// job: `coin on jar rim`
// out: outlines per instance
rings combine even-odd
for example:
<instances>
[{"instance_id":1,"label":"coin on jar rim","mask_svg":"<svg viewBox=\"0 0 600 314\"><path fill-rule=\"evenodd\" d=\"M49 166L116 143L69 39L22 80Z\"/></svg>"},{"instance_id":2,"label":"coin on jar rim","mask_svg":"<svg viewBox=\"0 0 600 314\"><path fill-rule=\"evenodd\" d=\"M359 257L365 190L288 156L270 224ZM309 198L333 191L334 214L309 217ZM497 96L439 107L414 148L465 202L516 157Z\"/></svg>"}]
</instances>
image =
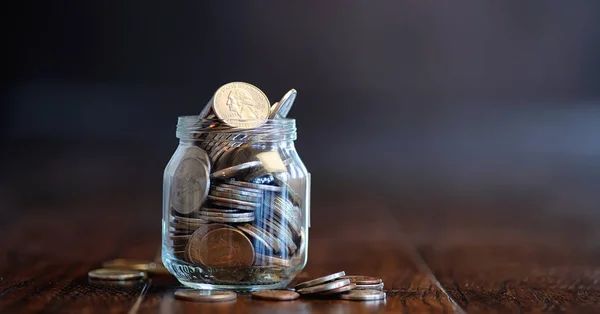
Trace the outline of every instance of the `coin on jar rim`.
<instances>
[{"instance_id":1,"label":"coin on jar rim","mask_svg":"<svg viewBox=\"0 0 600 314\"><path fill-rule=\"evenodd\" d=\"M206 302L213 302L232 301L236 299L238 295L234 292L230 291L204 290L196 290L187 289L183 290L178 290L174 292L175 298L189 301Z\"/></svg>"},{"instance_id":2,"label":"coin on jar rim","mask_svg":"<svg viewBox=\"0 0 600 314\"><path fill-rule=\"evenodd\" d=\"M376 285L382 283L382 279L370 276L356 275L347 275L349 276L344 276L341 278L349 279L352 283L356 283L358 285Z\"/></svg>"},{"instance_id":3,"label":"coin on jar rim","mask_svg":"<svg viewBox=\"0 0 600 314\"><path fill-rule=\"evenodd\" d=\"M250 240L240 231L233 228L229 227L216 229L209 232L201 239L199 246L199 259L202 264L211 267L249 267L253 264L254 258L254 248Z\"/></svg>"},{"instance_id":4,"label":"coin on jar rim","mask_svg":"<svg viewBox=\"0 0 600 314\"><path fill-rule=\"evenodd\" d=\"M336 289L331 290L320 293L320 294L325 295L337 294L347 292L353 290L356 286L356 284L352 283L348 284L350 285L343 286Z\"/></svg>"},{"instance_id":5,"label":"coin on jar rim","mask_svg":"<svg viewBox=\"0 0 600 314\"><path fill-rule=\"evenodd\" d=\"M291 89L284 95L280 101L279 100L280 105L275 114L271 119L279 119L286 118L288 114L292 107L297 95L297 91L295 89ZM273 115L272 111L270 115Z\"/></svg>"},{"instance_id":6,"label":"coin on jar rim","mask_svg":"<svg viewBox=\"0 0 600 314\"><path fill-rule=\"evenodd\" d=\"M211 179L225 179L234 177L241 171L253 168L260 167L263 163L260 161L250 161L223 169L213 172L210 176Z\"/></svg>"},{"instance_id":7,"label":"coin on jar rim","mask_svg":"<svg viewBox=\"0 0 600 314\"><path fill-rule=\"evenodd\" d=\"M255 128L266 122L270 112L270 103L266 95L258 88L250 84L242 82L233 82L224 85L219 88L214 95L213 104L213 109L217 117L223 122L233 127L244 128Z\"/></svg>"},{"instance_id":8,"label":"coin on jar rim","mask_svg":"<svg viewBox=\"0 0 600 314\"><path fill-rule=\"evenodd\" d=\"M264 290L252 292L252 298L267 300L280 301L288 301L295 300L301 296L297 293L292 291L284 290Z\"/></svg>"},{"instance_id":9,"label":"coin on jar rim","mask_svg":"<svg viewBox=\"0 0 600 314\"><path fill-rule=\"evenodd\" d=\"M330 281L335 280L343 276L345 276L345 272L344 271L340 271L340 272L335 273L321 277L314 279L302 282L295 285L294 288L299 289L324 283ZM349 281L348 284L350 283Z\"/></svg>"},{"instance_id":10,"label":"coin on jar rim","mask_svg":"<svg viewBox=\"0 0 600 314\"><path fill-rule=\"evenodd\" d=\"M346 293L340 294L340 298L345 300L362 301L368 301L385 299L386 293L382 291L374 290L353 290Z\"/></svg>"},{"instance_id":11,"label":"coin on jar rim","mask_svg":"<svg viewBox=\"0 0 600 314\"><path fill-rule=\"evenodd\" d=\"M321 284L305 287L306 288L297 289L297 292L304 295L305 294L311 294L322 293L327 291L334 290L340 288L344 286L350 285L350 281L347 279L337 279L339 280L329 281Z\"/></svg>"},{"instance_id":12,"label":"coin on jar rim","mask_svg":"<svg viewBox=\"0 0 600 314\"><path fill-rule=\"evenodd\" d=\"M269 119L274 119L281 107L280 102L276 102L271 105L270 110Z\"/></svg>"},{"instance_id":13,"label":"coin on jar rim","mask_svg":"<svg viewBox=\"0 0 600 314\"><path fill-rule=\"evenodd\" d=\"M88 276L93 279L104 280L134 280L141 279L146 277L146 273L142 271L136 270L120 269L102 268L104 269L99 269L93 270L88 272Z\"/></svg>"},{"instance_id":14,"label":"coin on jar rim","mask_svg":"<svg viewBox=\"0 0 600 314\"><path fill-rule=\"evenodd\" d=\"M209 169L203 162L195 158L186 158L180 162L175 171L173 178L171 189L171 195L172 205L176 211L182 214L189 214L199 209L208 195L209 189Z\"/></svg>"}]
</instances>

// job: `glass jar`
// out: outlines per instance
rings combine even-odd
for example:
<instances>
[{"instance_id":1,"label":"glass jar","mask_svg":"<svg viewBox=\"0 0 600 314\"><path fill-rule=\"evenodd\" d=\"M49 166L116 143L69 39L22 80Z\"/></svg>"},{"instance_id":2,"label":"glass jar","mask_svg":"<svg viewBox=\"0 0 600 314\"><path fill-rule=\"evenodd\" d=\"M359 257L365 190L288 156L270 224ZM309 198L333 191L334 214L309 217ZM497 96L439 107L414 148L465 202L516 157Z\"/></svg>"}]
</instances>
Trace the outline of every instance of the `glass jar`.
<instances>
[{"instance_id":1,"label":"glass jar","mask_svg":"<svg viewBox=\"0 0 600 314\"><path fill-rule=\"evenodd\" d=\"M184 285L200 289L223 289L246 290L273 289L285 287L305 266L307 259L308 229L310 190L310 177L295 149L293 142L296 138L295 119L268 120L259 127L248 129L230 127L216 120L199 120L197 116L183 116L178 119L177 136L180 140L179 145L164 171L162 235L162 259L165 266Z\"/></svg>"}]
</instances>

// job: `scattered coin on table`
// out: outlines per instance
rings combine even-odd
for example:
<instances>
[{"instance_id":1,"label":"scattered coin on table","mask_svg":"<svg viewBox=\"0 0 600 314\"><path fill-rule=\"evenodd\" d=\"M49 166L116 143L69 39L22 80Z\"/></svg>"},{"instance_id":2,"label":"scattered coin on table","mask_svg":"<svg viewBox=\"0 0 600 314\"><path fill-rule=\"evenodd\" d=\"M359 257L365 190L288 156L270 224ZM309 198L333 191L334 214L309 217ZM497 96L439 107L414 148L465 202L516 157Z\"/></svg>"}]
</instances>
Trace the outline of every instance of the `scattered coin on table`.
<instances>
[{"instance_id":1,"label":"scattered coin on table","mask_svg":"<svg viewBox=\"0 0 600 314\"><path fill-rule=\"evenodd\" d=\"M386 293L382 291L376 290L353 290L346 293L340 294L340 298L345 300L360 301L369 301L385 299Z\"/></svg>"},{"instance_id":2,"label":"scattered coin on table","mask_svg":"<svg viewBox=\"0 0 600 314\"><path fill-rule=\"evenodd\" d=\"M136 280L146 278L146 273L142 271L135 270L121 269L116 269L105 268L93 270L88 272L88 277L99 280Z\"/></svg>"},{"instance_id":3,"label":"scattered coin on table","mask_svg":"<svg viewBox=\"0 0 600 314\"><path fill-rule=\"evenodd\" d=\"M294 286L297 290L303 288L320 284L340 278L345 275L345 271L340 271L342 272L339 272L328 275L314 279L299 283Z\"/></svg>"},{"instance_id":4,"label":"scattered coin on table","mask_svg":"<svg viewBox=\"0 0 600 314\"><path fill-rule=\"evenodd\" d=\"M252 292L252 298L267 300L278 301L289 301L294 300L300 297L300 294L292 291L284 290L263 290L259 291Z\"/></svg>"}]
</instances>

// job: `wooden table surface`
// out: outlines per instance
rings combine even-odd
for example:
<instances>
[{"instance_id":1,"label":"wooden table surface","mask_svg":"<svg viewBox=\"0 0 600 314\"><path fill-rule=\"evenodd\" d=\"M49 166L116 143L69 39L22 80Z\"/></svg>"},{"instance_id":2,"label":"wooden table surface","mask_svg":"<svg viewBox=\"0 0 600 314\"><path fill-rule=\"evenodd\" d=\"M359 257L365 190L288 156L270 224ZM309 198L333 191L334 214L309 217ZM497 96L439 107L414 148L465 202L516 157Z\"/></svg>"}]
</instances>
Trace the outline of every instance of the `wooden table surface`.
<instances>
[{"instance_id":1,"label":"wooden table surface","mask_svg":"<svg viewBox=\"0 0 600 314\"><path fill-rule=\"evenodd\" d=\"M424 187L416 188L379 189L375 187L341 186L315 179L313 185L312 226L309 239L309 262L299 279L307 279L342 270L349 274L371 275L383 278L388 298L381 302L357 302L338 300L298 300L290 302L274 302L254 300L243 294L234 302L209 304L174 300L173 293L180 285L171 276L161 276L128 285L94 283L88 280L87 271L100 267L103 261L115 258L135 258L154 259L160 244L160 176L145 177L134 185L135 173L118 179L102 177L102 170L79 176L101 178L110 184L81 184L68 178L56 181L32 180L35 176L30 172L25 180L13 175L1 183L0 198L3 202L0 214L0 313L259 313L400 313L443 312L447 313L600 312L600 237L597 200L592 182L583 182L589 189L564 189L571 181L557 187L542 186L455 192L450 193Z\"/></svg>"}]
</instances>

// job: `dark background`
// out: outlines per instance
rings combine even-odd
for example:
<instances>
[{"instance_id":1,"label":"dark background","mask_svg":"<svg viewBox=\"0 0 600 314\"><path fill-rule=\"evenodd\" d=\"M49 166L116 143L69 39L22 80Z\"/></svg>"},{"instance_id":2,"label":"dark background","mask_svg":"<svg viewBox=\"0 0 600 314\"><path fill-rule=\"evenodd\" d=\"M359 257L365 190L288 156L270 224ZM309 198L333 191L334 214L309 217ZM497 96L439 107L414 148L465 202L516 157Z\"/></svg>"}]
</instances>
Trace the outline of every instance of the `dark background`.
<instances>
[{"instance_id":1,"label":"dark background","mask_svg":"<svg viewBox=\"0 0 600 314\"><path fill-rule=\"evenodd\" d=\"M313 176L315 194L333 184L350 185L367 190L409 193L420 189L459 192L512 190L527 191L551 185L565 193L576 194L582 191L569 182L596 182L600 171L600 3L596 1L349 1L268 2L196 1L21 1L5 10L6 83L2 111L3 170L2 192L8 202L48 201L65 194L102 199L109 193L132 194L141 189L158 200L152 212L159 212L162 171L177 144L175 129L177 115L198 114L217 88L228 81L247 81L261 88L273 103L292 87L300 93L289 116L298 119L297 149ZM21 191L19 199L13 199L15 189Z\"/></svg>"}]
</instances>

